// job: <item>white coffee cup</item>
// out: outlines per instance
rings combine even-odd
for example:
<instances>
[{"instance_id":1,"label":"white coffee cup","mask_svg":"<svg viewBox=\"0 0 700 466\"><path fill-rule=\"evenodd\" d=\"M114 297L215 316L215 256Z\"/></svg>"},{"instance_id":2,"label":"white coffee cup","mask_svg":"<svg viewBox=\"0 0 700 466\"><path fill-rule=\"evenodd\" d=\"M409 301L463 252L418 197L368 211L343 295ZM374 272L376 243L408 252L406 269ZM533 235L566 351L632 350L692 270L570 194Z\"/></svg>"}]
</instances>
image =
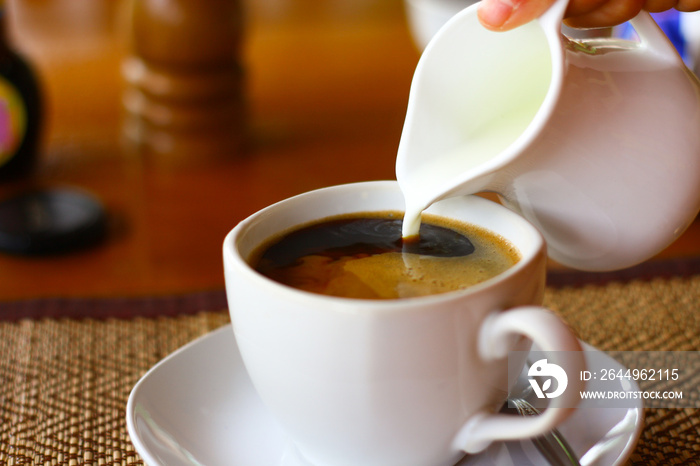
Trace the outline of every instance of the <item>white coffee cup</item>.
<instances>
[{"instance_id":1,"label":"white coffee cup","mask_svg":"<svg viewBox=\"0 0 700 466\"><path fill-rule=\"evenodd\" d=\"M577 374L585 368L580 344L561 320L540 305L544 293L546 257L544 241L538 231L520 216L494 202L473 196L447 199L434 204L427 212L485 227L510 241L521 252L520 262L499 275L468 289L423 297L391 300L366 300L331 297L297 290L275 282L254 271L247 262L250 253L275 235L311 221L345 213L402 210L404 199L396 181L380 181L336 186L306 193L267 207L238 224L226 237L223 248L227 296L237 344L256 390L308 463L320 466L452 466L466 453L477 453L494 441L538 436L557 425L571 413L584 383L570 376L567 389L539 416L525 418L496 414L508 396L509 382L517 379L517 374L508 374L509 351L526 352L533 341L546 351L565 351L578 355L566 370ZM521 371L525 361L514 369Z\"/></svg>"}]
</instances>

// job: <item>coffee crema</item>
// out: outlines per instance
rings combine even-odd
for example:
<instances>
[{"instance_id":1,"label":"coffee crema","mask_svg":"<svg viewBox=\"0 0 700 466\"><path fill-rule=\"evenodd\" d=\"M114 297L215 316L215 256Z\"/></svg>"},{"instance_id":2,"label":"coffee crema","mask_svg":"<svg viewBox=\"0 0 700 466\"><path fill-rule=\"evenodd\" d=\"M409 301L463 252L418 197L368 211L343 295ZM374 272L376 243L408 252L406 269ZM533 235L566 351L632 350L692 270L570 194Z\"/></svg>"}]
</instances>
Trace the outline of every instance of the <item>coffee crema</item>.
<instances>
[{"instance_id":1,"label":"coffee crema","mask_svg":"<svg viewBox=\"0 0 700 466\"><path fill-rule=\"evenodd\" d=\"M260 273L280 283L302 290L332 296L365 299L395 299L431 295L467 288L497 275L514 265L520 258L520 252L504 238L482 227L434 215L424 213L418 238L402 239L402 212L392 212L350 214L326 218L283 233L271 239L255 250L249 261L252 267Z\"/></svg>"}]
</instances>

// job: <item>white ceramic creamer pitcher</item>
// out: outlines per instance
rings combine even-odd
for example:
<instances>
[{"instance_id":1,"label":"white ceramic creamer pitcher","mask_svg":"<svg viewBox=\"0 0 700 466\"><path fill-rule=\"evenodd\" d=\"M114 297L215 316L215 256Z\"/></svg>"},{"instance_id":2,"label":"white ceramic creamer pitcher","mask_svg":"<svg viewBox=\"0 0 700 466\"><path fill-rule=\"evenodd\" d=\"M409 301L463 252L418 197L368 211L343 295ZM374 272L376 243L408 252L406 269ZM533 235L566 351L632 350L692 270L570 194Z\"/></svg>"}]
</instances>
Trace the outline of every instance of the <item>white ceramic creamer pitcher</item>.
<instances>
[{"instance_id":1,"label":"white ceramic creamer pitcher","mask_svg":"<svg viewBox=\"0 0 700 466\"><path fill-rule=\"evenodd\" d=\"M609 270L627 267L646 260L674 241L694 219L700 209L700 82L685 66L671 43L647 13L641 13L632 22L639 40L603 39L575 41L560 34L566 0L560 0L538 20L509 32L491 32L479 24L476 4L458 13L434 36L421 57L412 83L407 114L398 152L396 174L408 205L404 233L411 229L410 212L419 212L437 199L484 191L497 192L506 206L521 214L539 229L547 241L550 256L562 264L584 270Z\"/></svg>"}]
</instances>

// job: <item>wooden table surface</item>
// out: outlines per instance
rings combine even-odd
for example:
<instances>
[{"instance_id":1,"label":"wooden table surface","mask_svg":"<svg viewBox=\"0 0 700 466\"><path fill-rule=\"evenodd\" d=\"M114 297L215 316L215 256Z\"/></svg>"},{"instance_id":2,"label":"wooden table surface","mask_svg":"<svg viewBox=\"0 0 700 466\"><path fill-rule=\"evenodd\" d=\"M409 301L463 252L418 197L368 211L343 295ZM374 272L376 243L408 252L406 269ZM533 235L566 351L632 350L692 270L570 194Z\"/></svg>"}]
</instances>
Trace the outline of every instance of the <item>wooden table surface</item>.
<instances>
[{"instance_id":1,"label":"wooden table surface","mask_svg":"<svg viewBox=\"0 0 700 466\"><path fill-rule=\"evenodd\" d=\"M221 246L224 236L240 220L268 204L305 191L339 183L379 179L394 179L394 164L413 73L419 54L410 37L401 0L286 0L248 1L243 61L246 71L246 93L248 104L248 145L244 152L224 148L214 160L195 153L172 159L138 150L123 137L122 80L120 66L126 55L125 0L39 0L9 2L12 39L37 68L44 87L46 116L39 168L31 179L0 185L0 198L29 187L67 185L88 189L102 199L110 216L107 240L95 248L63 256L31 258L0 255L0 301L46 297L97 297L172 294L223 288ZM700 227L697 221L681 239L660 255L659 259L700 254Z\"/></svg>"}]
</instances>

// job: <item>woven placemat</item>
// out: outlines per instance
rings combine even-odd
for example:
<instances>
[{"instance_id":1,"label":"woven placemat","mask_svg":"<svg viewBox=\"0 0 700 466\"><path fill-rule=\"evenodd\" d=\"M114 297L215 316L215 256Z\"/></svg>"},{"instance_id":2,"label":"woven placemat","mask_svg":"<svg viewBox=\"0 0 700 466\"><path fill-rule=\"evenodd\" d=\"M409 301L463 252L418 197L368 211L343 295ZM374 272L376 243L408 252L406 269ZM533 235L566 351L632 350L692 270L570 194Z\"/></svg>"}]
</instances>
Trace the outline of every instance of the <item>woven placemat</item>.
<instances>
[{"instance_id":1,"label":"woven placemat","mask_svg":"<svg viewBox=\"0 0 700 466\"><path fill-rule=\"evenodd\" d=\"M50 319L7 322L0 325L0 465L143 465L128 437L125 418L125 406L131 389L145 372L160 360L181 346L229 322L227 312L203 312L198 314L175 317L95 320L91 319Z\"/></svg>"},{"instance_id":2,"label":"woven placemat","mask_svg":"<svg viewBox=\"0 0 700 466\"><path fill-rule=\"evenodd\" d=\"M158 361L186 343L227 323L228 312L214 310L191 315L100 319L51 318L0 322L0 465L132 465L143 464L128 437L125 420L125 406L130 390L142 375ZM548 288L545 304L561 314L583 340L603 350L700 350L700 328L697 307L700 302L700 276L574 287ZM700 464L700 412L693 410L647 409L644 432L631 459L632 465Z\"/></svg>"},{"instance_id":3,"label":"woven placemat","mask_svg":"<svg viewBox=\"0 0 700 466\"><path fill-rule=\"evenodd\" d=\"M545 305L558 312L571 326L580 339L603 351L700 351L700 274L691 277L657 278L650 280L636 280L626 283L615 282L604 285L591 285L580 287L548 288L545 298ZM700 465L700 409L645 409L645 428L629 463L635 465Z\"/></svg>"}]
</instances>

